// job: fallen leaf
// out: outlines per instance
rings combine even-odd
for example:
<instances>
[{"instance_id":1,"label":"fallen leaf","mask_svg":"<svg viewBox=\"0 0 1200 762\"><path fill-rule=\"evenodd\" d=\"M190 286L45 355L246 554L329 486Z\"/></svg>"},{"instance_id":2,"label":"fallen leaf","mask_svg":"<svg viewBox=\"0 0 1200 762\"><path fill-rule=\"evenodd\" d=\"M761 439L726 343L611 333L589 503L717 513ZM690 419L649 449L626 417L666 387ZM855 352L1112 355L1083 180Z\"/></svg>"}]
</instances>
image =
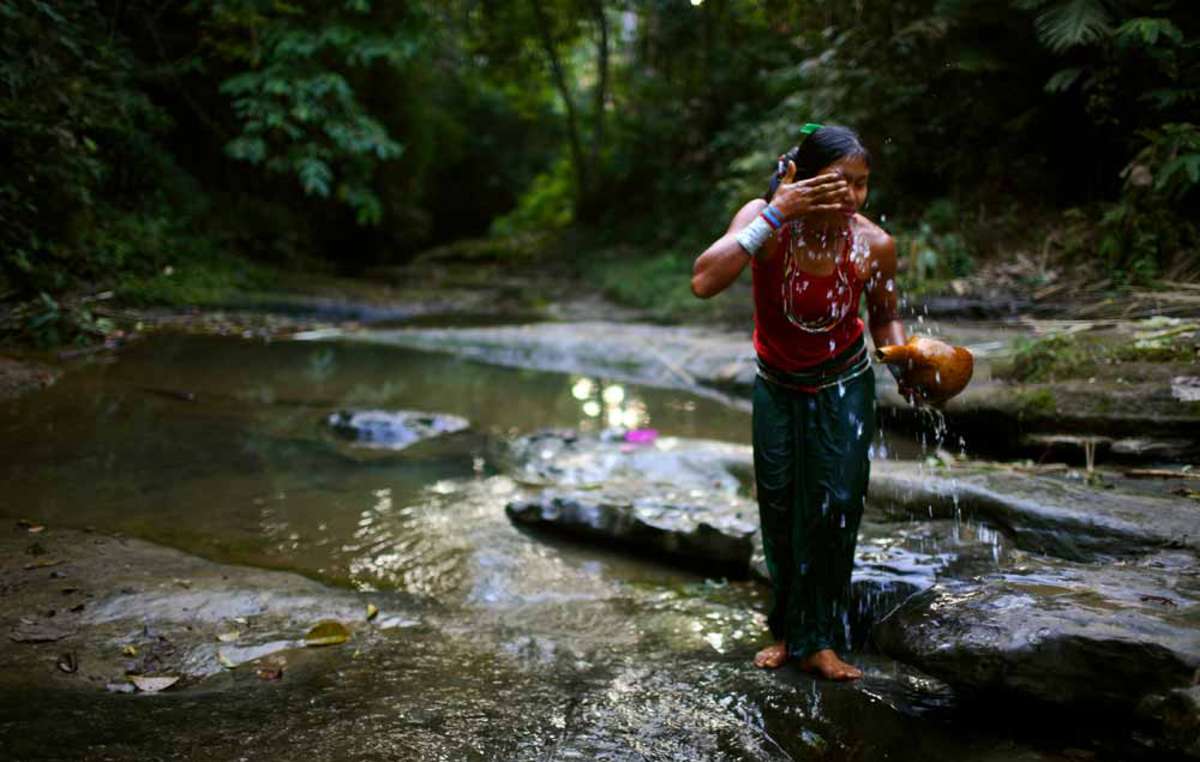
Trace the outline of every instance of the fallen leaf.
<instances>
[{"instance_id":1,"label":"fallen leaf","mask_svg":"<svg viewBox=\"0 0 1200 762\"><path fill-rule=\"evenodd\" d=\"M140 675L132 675L128 678L138 690L145 693L156 693L166 689L175 684L180 678L176 676L148 677Z\"/></svg>"},{"instance_id":2,"label":"fallen leaf","mask_svg":"<svg viewBox=\"0 0 1200 762\"><path fill-rule=\"evenodd\" d=\"M370 602L367 607L367 611L366 616L367 621L371 621L375 619L379 612L379 608L375 605Z\"/></svg>"},{"instance_id":3,"label":"fallen leaf","mask_svg":"<svg viewBox=\"0 0 1200 762\"><path fill-rule=\"evenodd\" d=\"M24 565L23 569L28 570L41 569L56 566L65 563L60 559L53 560L49 559L41 559Z\"/></svg>"},{"instance_id":4,"label":"fallen leaf","mask_svg":"<svg viewBox=\"0 0 1200 762\"><path fill-rule=\"evenodd\" d=\"M1144 595L1140 596L1140 601L1155 603L1171 608L1177 608L1177 603L1173 600L1164 596L1154 595Z\"/></svg>"},{"instance_id":5,"label":"fallen leaf","mask_svg":"<svg viewBox=\"0 0 1200 762\"><path fill-rule=\"evenodd\" d=\"M266 681L272 681L279 680L282 678L284 671L283 667L266 667L265 666L257 669L256 673L259 678Z\"/></svg>"},{"instance_id":6,"label":"fallen leaf","mask_svg":"<svg viewBox=\"0 0 1200 762\"><path fill-rule=\"evenodd\" d=\"M305 645L310 646L336 645L344 643L350 639L350 632L341 622L334 620L323 620L316 625L305 635Z\"/></svg>"},{"instance_id":7,"label":"fallen leaf","mask_svg":"<svg viewBox=\"0 0 1200 762\"><path fill-rule=\"evenodd\" d=\"M138 648L134 645L130 644L123 647L122 652L123 655L131 657L136 657L138 654Z\"/></svg>"},{"instance_id":8,"label":"fallen leaf","mask_svg":"<svg viewBox=\"0 0 1200 762\"><path fill-rule=\"evenodd\" d=\"M220 642L227 643L233 642L239 640L240 634L237 630L220 633L218 633L216 637Z\"/></svg>"},{"instance_id":9,"label":"fallen leaf","mask_svg":"<svg viewBox=\"0 0 1200 762\"><path fill-rule=\"evenodd\" d=\"M78 661L74 652L68 652L59 656L56 664L59 669L64 672L70 674L77 672L78 668Z\"/></svg>"}]
</instances>

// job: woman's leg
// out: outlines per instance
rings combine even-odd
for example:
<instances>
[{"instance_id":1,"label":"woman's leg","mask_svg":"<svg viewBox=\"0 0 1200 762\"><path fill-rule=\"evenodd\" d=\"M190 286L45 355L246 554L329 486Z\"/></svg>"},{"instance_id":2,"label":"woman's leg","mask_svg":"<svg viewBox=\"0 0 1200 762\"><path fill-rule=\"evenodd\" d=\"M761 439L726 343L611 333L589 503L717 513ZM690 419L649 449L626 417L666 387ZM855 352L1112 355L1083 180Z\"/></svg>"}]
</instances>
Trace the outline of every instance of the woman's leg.
<instances>
[{"instance_id":1,"label":"woman's leg","mask_svg":"<svg viewBox=\"0 0 1200 762\"><path fill-rule=\"evenodd\" d=\"M792 548L797 577L793 584L794 593L789 599L789 656L800 660L825 651L845 652L851 575L858 528L861 520L869 475L869 449L875 426L874 374L867 372L848 382L822 390L805 401L800 420L800 443L796 483L800 486L792 528ZM845 674L839 667L834 674Z\"/></svg>"},{"instance_id":2,"label":"woman's leg","mask_svg":"<svg viewBox=\"0 0 1200 762\"><path fill-rule=\"evenodd\" d=\"M790 535L796 491L794 487L796 452L795 400L793 395L758 378L753 393L753 420L752 427L756 489L765 558L771 584L771 602L767 623L776 642L782 642L787 638L786 616L793 577L793 561ZM769 649L759 654L755 661L760 666L773 667L780 666L786 658L786 650L780 648L778 654Z\"/></svg>"}]
</instances>

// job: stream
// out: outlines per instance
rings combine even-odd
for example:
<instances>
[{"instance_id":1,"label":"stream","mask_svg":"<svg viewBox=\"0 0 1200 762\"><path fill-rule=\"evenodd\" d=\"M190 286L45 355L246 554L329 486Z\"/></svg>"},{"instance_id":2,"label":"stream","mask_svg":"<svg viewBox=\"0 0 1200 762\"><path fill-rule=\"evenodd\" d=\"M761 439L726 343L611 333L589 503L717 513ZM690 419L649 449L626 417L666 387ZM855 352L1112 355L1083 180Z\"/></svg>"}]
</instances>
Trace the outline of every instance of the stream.
<instances>
[{"instance_id":1,"label":"stream","mask_svg":"<svg viewBox=\"0 0 1200 762\"><path fill-rule=\"evenodd\" d=\"M510 438L548 428L598 433L610 424L655 429L659 435L749 444L749 414L715 399L592 376L491 366L452 356L361 342L268 342L162 335L128 347L115 362L96 361L35 396L0 406L0 514L9 524L29 517L46 525L128 535L223 563L294 572L344 591L402 595L398 624L359 646L298 652L285 680L265 683L246 670L231 670L178 690L144 697L13 684L0 691L0 745L9 759L699 759L1008 760L1117 759L1102 724L1020 729L962 706L945 684L876 653L851 654L867 673L858 685L822 684L790 670L764 674L749 665L754 651L765 643L766 586L752 580L731 580L513 525L504 509L521 487L497 465L498 447ZM471 427L400 451L355 447L332 433L326 419L340 409L414 409L462 416ZM928 554L940 543L995 537L985 525L963 525L953 538L899 522L873 528L871 543L919 545ZM918 458L922 443L887 432L875 443L878 457Z\"/></svg>"}]
</instances>

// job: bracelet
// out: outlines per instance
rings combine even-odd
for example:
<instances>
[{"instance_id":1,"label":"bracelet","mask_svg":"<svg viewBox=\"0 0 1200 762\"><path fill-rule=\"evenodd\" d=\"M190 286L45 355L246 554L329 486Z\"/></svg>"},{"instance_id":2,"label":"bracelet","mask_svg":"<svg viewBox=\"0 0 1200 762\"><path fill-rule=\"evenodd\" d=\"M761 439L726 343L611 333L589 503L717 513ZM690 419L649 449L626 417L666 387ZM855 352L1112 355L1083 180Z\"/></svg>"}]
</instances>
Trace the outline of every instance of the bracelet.
<instances>
[{"instance_id":1,"label":"bracelet","mask_svg":"<svg viewBox=\"0 0 1200 762\"><path fill-rule=\"evenodd\" d=\"M769 204L756 218L739 232L735 237L740 246L749 256L753 257L773 232L783 224L782 215Z\"/></svg>"}]
</instances>

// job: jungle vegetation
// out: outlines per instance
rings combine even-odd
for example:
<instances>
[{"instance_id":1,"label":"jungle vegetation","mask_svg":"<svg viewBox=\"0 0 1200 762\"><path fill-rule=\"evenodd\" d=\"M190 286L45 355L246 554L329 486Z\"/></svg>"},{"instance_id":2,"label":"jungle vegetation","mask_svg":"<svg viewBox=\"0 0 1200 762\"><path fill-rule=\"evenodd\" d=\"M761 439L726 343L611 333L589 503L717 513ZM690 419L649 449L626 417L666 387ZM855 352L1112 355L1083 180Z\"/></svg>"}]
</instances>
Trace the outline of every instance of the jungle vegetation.
<instances>
[{"instance_id":1,"label":"jungle vegetation","mask_svg":"<svg viewBox=\"0 0 1200 762\"><path fill-rule=\"evenodd\" d=\"M944 278L969 273L978 261L1020 249L1052 253L1119 288L1194 271L1200 228L1200 6L1190 0L521 0L123 0L28 0L0 6L0 301L38 305L32 319L86 333L87 314L66 314L62 295L108 289L131 301L185 301L231 284L252 285L265 268L347 271L406 262L419 251L463 239L530 240L543 258L578 258L579 245L553 245L557 233L653 273L671 273L717 232L740 202L763 192L775 156L794 143L798 125L811 121L851 124L864 135L878 168L868 212L900 237L910 272Z\"/></svg>"}]
</instances>

